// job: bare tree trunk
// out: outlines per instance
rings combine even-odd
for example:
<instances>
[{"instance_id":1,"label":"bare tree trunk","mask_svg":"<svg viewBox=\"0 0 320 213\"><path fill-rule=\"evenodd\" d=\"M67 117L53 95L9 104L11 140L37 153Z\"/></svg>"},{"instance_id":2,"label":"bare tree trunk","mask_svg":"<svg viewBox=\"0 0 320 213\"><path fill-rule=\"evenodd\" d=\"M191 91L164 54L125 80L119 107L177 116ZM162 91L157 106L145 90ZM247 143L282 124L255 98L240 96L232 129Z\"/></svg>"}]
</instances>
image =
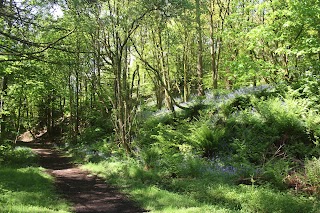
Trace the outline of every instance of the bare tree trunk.
<instances>
[{"instance_id":1,"label":"bare tree trunk","mask_svg":"<svg viewBox=\"0 0 320 213\"><path fill-rule=\"evenodd\" d=\"M19 99L18 113L16 125L16 135L14 143L16 143L19 135L21 123L21 113L22 103L22 99L20 96Z\"/></svg>"},{"instance_id":2,"label":"bare tree trunk","mask_svg":"<svg viewBox=\"0 0 320 213\"><path fill-rule=\"evenodd\" d=\"M79 134L80 118L79 112L80 104L80 93L81 89L80 80L80 74L81 68L80 63L80 42L78 36L77 39L77 43L76 64L74 68L75 70L75 84L76 82L75 88L76 86L75 93L75 127L74 132L75 130L75 135L77 135Z\"/></svg>"},{"instance_id":3,"label":"bare tree trunk","mask_svg":"<svg viewBox=\"0 0 320 213\"><path fill-rule=\"evenodd\" d=\"M0 125L1 139L5 139L6 137L6 115L3 113L5 105L4 97L5 97L7 93L8 83L8 79L7 75L5 75L2 80L2 86L1 90L2 94L1 99L1 106L0 110L1 116Z\"/></svg>"},{"instance_id":4,"label":"bare tree trunk","mask_svg":"<svg viewBox=\"0 0 320 213\"><path fill-rule=\"evenodd\" d=\"M54 130L55 122L55 110L54 106L55 94L51 94L50 106L51 120L51 128L52 132Z\"/></svg>"},{"instance_id":5,"label":"bare tree trunk","mask_svg":"<svg viewBox=\"0 0 320 213\"><path fill-rule=\"evenodd\" d=\"M203 59L202 55L203 51L202 36L202 29L200 15L201 17L200 4L200 0L196 0L196 21L197 25L198 43L198 55L197 72L197 76L198 92L198 96L202 96L204 95L203 80Z\"/></svg>"},{"instance_id":6,"label":"bare tree trunk","mask_svg":"<svg viewBox=\"0 0 320 213\"><path fill-rule=\"evenodd\" d=\"M166 58L163 47L162 40L162 34L161 29L158 29L159 48L160 54L160 63L161 65L162 77L164 85L165 99L166 107L173 112L174 110L173 104L170 95L167 93L171 90L169 74L168 66Z\"/></svg>"},{"instance_id":7,"label":"bare tree trunk","mask_svg":"<svg viewBox=\"0 0 320 213\"><path fill-rule=\"evenodd\" d=\"M69 80L68 84L69 90L69 99L70 117L70 125L69 123L70 129L70 134L72 137L72 141L75 142L76 142L76 138L77 138L75 134L74 127L75 122L74 121L75 117L74 108L74 86L72 80L72 69L70 66L69 75Z\"/></svg>"},{"instance_id":8,"label":"bare tree trunk","mask_svg":"<svg viewBox=\"0 0 320 213\"><path fill-rule=\"evenodd\" d=\"M78 135L79 133L79 70L76 68L75 72L76 76L76 82L75 99L75 103L76 101L75 108L75 127L74 132L75 130L75 135Z\"/></svg>"},{"instance_id":9,"label":"bare tree trunk","mask_svg":"<svg viewBox=\"0 0 320 213\"><path fill-rule=\"evenodd\" d=\"M122 145L128 155L130 155L131 151L130 142L131 134L129 131L130 122L129 118L131 111L130 105L128 104L129 100L128 91L128 85L127 78L128 74L127 59L127 54L128 48L127 44L122 44L121 39L119 32L114 32L114 40L116 48L115 52L113 68L114 68L115 84L115 101L114 105L115 113L114 111L115 121L115 127L116 135L120 144ZM117 2L114 8L117 19L115 24L116 26L119 24L118 15L118 7L121 5Z\"/></svg>"},{"instance_id":10,"label":"bare tree trunk","mask_svg":"<svg viewBox=\"0 0 320 213\"><path fill-rule=\"evenodd\" d=\"M211 48L211 59L212 71L212 75L213 89L217 89L218 87L218 70L216 64L216 54L214 34L214 23L213 19L214 13L214 0L211 0L210 5L211 8L210 13L210 30Z\"/></svg>"},{"instance_id":11,"label":"bare tree trunk","mask_svg":"<svg viewBox=\"0 0 320 213\"><path fill-rule=\"evenodd\" d=\"M129 145L130 141L129 140L130 137L128 132L127 131L128 123L127 110L128 112L127 104L125 96L126 92L125 93L125 88L123 88L124 84L126 86L123 81L123 77L122 72L125 72L122 67L122 63L121 59L117 56L117 65L115 68L115 73L114 73L116 78L115 81L115 99L116 99L114 107L115 109L115 128L119 143L123 146L127 153L129 154L131 153L131 149Z\"/></svg>"},{"instance_id":12,"label":"bare tree trunk","mask_svg":"<svg viewBox=\"0 0 320 213\"><path fill-rule=\"evenodd\" d=\"M162 86L161 81L158 77L154 78L150 77L154 80L153 81L156 93L156 97L157 107L159 110L162 108L162 104L164 99L164 92L165 90L163 84ZM158 70L162 70L161 59L158 42L157 41L156 37L158 37L154 31L152 29L152 36L153 44L159 48L154 48L153 53L153 57L155 60L156 65Z\"/></svg>"},{"instance_id":13,"label":"bare tree trunk","mask_svg":"<svg viewBox=\"0 0 320 213\"><path fill-rule=\"evenodd\" d=\"M188 89L188 78L187 61L187 55L186 46L184 46L183 61L184 78L183 89L183 99L185 103L186 101L187 103L189 94Z\"/></svg>"}]
</instances>

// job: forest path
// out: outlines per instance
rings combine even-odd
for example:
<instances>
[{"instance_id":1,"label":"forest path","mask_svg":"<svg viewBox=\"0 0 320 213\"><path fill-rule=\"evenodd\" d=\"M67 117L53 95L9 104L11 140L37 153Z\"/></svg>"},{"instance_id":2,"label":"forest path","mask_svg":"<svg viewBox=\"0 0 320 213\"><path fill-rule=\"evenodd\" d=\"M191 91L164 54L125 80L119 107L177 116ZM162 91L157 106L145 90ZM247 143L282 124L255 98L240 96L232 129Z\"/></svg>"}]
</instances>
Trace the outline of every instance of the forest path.
<instances>
[{"instance_id":1,"label":"forest path","mask_svg":"<svg viewBox=\"0 0 320 213\"><path fill-rule=\"evenodd\" d=\"M99 212L112 213L143 212L147 212L140 208L133 202L128 199L125 195L121 193L115 188L109 185L104 181L96 176L91 174L86 171L82 170L77 166L71 163L71 159L65 156L60 152L58 151L49 143L23 142L23 145L31 148L35 153L39 155L39 163L48 173L54 177L55 181L55 185L59 194L73 205L72 211L78 213L90 213Z\"/></svg>"}]
</instances>

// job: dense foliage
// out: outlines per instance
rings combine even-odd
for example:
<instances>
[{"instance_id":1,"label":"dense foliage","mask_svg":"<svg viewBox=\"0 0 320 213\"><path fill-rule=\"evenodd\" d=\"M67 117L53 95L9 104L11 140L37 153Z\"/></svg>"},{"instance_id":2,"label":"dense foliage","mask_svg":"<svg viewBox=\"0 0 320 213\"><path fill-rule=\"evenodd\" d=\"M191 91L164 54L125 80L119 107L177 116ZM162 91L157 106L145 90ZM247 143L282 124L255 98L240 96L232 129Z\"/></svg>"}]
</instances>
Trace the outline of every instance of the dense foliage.
<instances>
[{"instance_id":1,"label":"dense foliage","mask_svg":"<svg viewBox=\"0 0 320 213\"><path fill-rule=\"evenodd\" d=\"M250 0L122 0L92 1L84 0L50 1L26 0L22 1L2 0L0 4L0 133L0 164L14 162L13 153L20 153L11 146L22 132L29 131L36 137L45 131L62 147L67 149L81 162L101 162L109 166L116 162L115 175L138 178L144 183L171 187L178 191L185 186L178 180L186 178L192 182L192 178L206 182L209 175L231 180L228 184L260 185L307 194L313 200L319 195L320 163L320 110L319 87L320 53L320 0ZM231 209L267 212L266 207L258 207L247 198L245 207L240 198L231 205ZM286 212L287 206L275 206L275 211ZM192 195L198 183L185 190ZM271 191L258 192L263 196L274 196ZM304 205L298 205L295 212L303 212ZM203 203L207 202L206 198L199 198ZM314 206L307 211L316 211ZM124 167L121 162L126 162L128 166Z\"/></svg>"}]
</instances>

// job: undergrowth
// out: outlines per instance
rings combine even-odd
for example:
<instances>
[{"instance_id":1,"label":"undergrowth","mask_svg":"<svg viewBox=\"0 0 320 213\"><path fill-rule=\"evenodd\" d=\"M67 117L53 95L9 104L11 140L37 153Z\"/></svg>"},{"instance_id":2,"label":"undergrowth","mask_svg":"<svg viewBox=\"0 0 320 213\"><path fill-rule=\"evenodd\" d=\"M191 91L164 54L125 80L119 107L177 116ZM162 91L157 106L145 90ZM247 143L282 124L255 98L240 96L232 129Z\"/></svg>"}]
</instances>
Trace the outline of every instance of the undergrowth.
<instances>
[{"instance_id":1,"label":"undergrowth","mask_svg":"<svg viewBox=\"0 0 320 213\"><path fill-rule=\"evenodd\" d=\"M54 189L53 181L52 177L45 173L43 169L36 166L36 156L32 152L30 148L18 147L14 148L8 144L6 145L2 145L0 151L1 155L0 170L0 208L1 212L10 212L14 213L29 212L47 213L60 212L69 212L69 205L61 199L59 199Z\"/></svg>"},{"instance_id":2,"label":"undergrowth","mask_svg":"<svg viewBox=\"0 0 320 213\"><path fill-rule=\"evenodd\" d=\"M294 195L289 191L281 191L273 188L269 185L259 186L254 184L248 185L242 184L238 185L233 182L233 177L216 169L208 172L203 172L195 177L189 174L184 175L184 177L169 177L158 170L146 170L139 164L131 159L121 161L114 159L109 161L105 161L98 163L88 163L83 168L87 169L97 174L111 183L117 186L129 195L133 199L139 202L143 208L156 212L293 212L316 212L320 207L319 201L313 196ZM201 163L197 166L203 166Z\"/></svg>"},{"instance_id":3,"label":"undergrowth","mask_svg":"<svg viewBox=\"0 0 320 213\"><path fill-rule=\"evenodd\" d=\"M298 95L300 90L274 88L269 91L258 91L253 93L233 95L227 98L201 100L187 111L179 111L174 115L164 112L138 116L145 118L143 122L137 125L132 143L133 153L129 158L112 141L110 136L95 142L83 145L81 160L86 163L85 168L97 173L121 188L142 204L144 208L157 212L316 212L320 209L319 194L319 158L320 116L318 112L318 102L313 99L306 99L302 95Z\"/></svg>"}]
</instances>

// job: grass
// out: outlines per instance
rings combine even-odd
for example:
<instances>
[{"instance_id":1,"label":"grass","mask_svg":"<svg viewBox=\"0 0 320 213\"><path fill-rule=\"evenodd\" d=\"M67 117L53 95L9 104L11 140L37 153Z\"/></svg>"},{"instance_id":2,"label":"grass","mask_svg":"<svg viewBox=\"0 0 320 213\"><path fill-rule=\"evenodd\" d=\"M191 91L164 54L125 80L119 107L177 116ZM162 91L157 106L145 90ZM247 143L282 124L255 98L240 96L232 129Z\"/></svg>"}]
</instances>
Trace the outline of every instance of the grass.
<instances>
[{"instance_id":1,"label":"grass","mask_svg":"<svg viewBox=\"0 0 320 213\"><path fill-rule=\"evenodd\" d=\"M109 162L106 161L98 163L88 163L83 168L100 175L101 177L118 186L133 199L142 205L142 207L153 212L251 212L260 212L264 213L273 212L284 212L288 213L305 212L315 213L319 212L320 206L320 202L315 196L305 196L294 193L290 191L280 191L267 186L243 185L237 185L230 181L230 176L218 172L218 171L195 178L166 178L162 177L155 171L144 171L131 162Z\"/></svg>"},{"instance_id":2,"label":"grass","mask_svg":"<svg viewBox=\"0 0 320 213\"><path fill-rule=\"evenodd\" d=\"M6 159L12 159L12 160L3 162L0 165L0 208L1 212L22 213L33 212L50 213L57 212L64 213L69 212L69 205L64 200L60 199L54 189L53 178L44 172L44 169L36 166L35 164L35 156L31 157L32 155L31 149L25 148L19 148L10 151L10 156ZM13 160L15 155L17 159Z\"/></svg>"}]
</instances>

